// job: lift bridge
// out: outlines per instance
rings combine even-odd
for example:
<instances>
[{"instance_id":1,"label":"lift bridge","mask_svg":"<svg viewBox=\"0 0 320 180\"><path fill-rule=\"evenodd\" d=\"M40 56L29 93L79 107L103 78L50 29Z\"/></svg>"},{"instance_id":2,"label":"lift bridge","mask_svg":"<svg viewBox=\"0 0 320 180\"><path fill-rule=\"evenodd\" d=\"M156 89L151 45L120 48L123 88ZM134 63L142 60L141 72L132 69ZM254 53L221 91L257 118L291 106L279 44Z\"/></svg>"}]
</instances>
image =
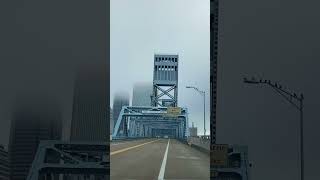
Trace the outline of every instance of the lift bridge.
<instances>
[{"instance_id":1,"label":"lift bridge","mask_svg":"<svg viewBox=\"0 0 320 180\"><path fill-rule=\"evenodd\" d=\"M167 136L172 138L185 139L189 136L188 119L188 113L187 108L183 108L177 107L178 103L178 55L162 55L156 54L154 56L153 79L153 93L151 96L151 102L150 106L123 106L115 125L112 137L113 139L155 137L159 137Z\"/></svg>"}]
</instances>

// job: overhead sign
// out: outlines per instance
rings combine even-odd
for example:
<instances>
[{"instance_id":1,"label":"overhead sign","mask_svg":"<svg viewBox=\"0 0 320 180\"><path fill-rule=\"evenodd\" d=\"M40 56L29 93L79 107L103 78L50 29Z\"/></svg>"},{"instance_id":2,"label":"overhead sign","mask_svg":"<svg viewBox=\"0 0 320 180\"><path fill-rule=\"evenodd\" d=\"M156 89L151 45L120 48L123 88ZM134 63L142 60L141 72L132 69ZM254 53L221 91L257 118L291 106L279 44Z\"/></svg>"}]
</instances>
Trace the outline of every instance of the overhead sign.
<instances>
[{"instance_id":1,"label":"overhead sign","mask_svg":"<svg viewBox=\"0 0 320 180\"><path fill-rule=\"evenodd\" d=\"M170 116L174 116L175 117L181 115L181 113L182 109L179 107L168 107L167 110L167 115Z\"/></svg>"},{"instance_id":2,"label":"overhead sign","mask_svg":"<svg viewBox=\"0 0 320 180\"><path fill-rule=\"evenodd\" d=\"M228 145L224 144L214 144L212 145L211 146L211 153L210 151L211 164L214 166L225 166L227 165L228 155Z\"/></svg>"}]
</instances>

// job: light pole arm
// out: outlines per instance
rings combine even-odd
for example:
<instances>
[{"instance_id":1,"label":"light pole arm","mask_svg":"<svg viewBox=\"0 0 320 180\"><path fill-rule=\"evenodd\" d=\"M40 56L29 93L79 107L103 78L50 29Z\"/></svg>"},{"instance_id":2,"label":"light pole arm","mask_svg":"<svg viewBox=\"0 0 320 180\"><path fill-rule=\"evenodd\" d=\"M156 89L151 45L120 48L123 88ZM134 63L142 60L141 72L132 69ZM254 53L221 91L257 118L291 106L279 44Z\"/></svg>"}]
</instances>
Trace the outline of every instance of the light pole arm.
<instances>
[{"instance_id":1,"label":"light pole arm","mask_svg":"<svg viewBox=\"0 0 320 180\"><path fill-rule=\"evenodd\" d=\"M253 84L266 84L273 88L278 93L283 97L296 108L299 110L301 109L301 105L300 104L296 104L292 99L293 98L299 101L299 102L303 101L303 96L302 93L300 97L299 97L294 93L289 92L283 89L282 89L281 85L273 84L272 84L270 80L264 80L264 81L260 79L259 81L254 78L253 78L250 80L249 80L246 78L244 78L244 83Z\"/></svg>"},{"instance_id":2,"label":"light pole arm","mask_svg":"<svg viewBox=\"0 0 320 180\"><path fill-rule=\"evenodd\" d=\"M276 91L290 103L296 108L297 108L299 111L301 107L298 107L300 106L296 104L289 98L284 94L282 93L284 92L286 92L282 90L277 88L272 85L268 84ZM291 97L292 97L290 94L288 95ZM297 100L302 101L300 99ZM288 94L287 92L286 94Z\"/></svg>"}]
</instances>

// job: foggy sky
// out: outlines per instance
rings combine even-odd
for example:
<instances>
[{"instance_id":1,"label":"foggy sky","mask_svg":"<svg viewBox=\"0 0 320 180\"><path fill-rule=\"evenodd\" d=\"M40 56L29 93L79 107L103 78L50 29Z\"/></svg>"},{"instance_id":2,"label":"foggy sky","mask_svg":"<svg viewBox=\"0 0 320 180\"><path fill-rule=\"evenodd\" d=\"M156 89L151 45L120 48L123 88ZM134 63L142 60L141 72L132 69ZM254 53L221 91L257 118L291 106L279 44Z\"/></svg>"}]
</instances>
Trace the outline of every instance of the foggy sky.
<instances>
[{"instance_id":1,"label":"foggy sky","mask_svg":"<svg viewBox=\"0 0 320 180\"><path fill-rule=\"evenodd\" d=\"M320 21L319 2L308 0L304 1L292 0L271 0L267 1L247 0L238 1L232 0L220 0L219 34L218 79L217 130L217 143L224 143L249 144L249 156L253 163L252 173L252 179L265 180L299 180L299 163L298 159L299 151L298 139L299 135L299 112L272 89L265 87L254 86L242 83L242 79L245 75L265 78L276 81L298 93L304 93L305 99L305 129L305 180L320 179L318 170L320 145L317 141L320 137L318 129L320 125L319 116L319 100L320 84L318 83L320 62L320 48L319 43Z\"/></svg>"},{"instance_id":2,"label":"foggy sky","mask_svg":"<svg viewBox=\"0 0 320 180\"><path fill-rule=\"evenodd\" d=\"M131 102L133 87L134 83L142 81L152 82L153 76L153 68L154 54L179 54L179 73L178 96L178 106L187 107L189 111L189 125L193 121L198 128L198 133L203 134L203 100L202 96L192 89L186 89L185 86L191 85L196 86L200 89L206 91L209 98L209 77L210 72L209 63L209 44L210 40L209 21L209 15L210 9L208 0L201 1L195 0L164 0L160 1L140 0L111 0L111 24L110 35L111 39L110 46L111 59L110 66L110 104L112 108L114 94L118 91L127 91L130 95ZM206 132L209 133L209 99L207 97L206 106Z\"/></svg>"}]
</instances>

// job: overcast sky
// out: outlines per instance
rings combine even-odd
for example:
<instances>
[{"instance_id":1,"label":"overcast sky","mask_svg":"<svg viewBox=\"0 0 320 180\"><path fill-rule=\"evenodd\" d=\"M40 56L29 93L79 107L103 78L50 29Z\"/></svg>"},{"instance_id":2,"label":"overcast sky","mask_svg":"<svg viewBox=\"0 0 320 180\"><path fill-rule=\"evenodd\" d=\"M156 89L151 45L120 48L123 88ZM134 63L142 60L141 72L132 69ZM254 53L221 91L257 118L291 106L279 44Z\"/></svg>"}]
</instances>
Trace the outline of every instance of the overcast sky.
<instances>
[{"instance_id":1,"label":"overcast sky","mask_svg":"<svg viewBox=\"0 0 320 180\"><path fill-rule=\"evenodd\" d=\"M298 93L303 92L305 96L304 118L305 152L305 180L320 179L319 173L320 147L318 142L320 138L319 128L320 86L319 80L320 74L320 34L320 20L319 1L311 0L302 1L298 0L220 0L219 30L218 85L217 124L218 143L226 143L247 144L249 148L249 157L253 164L251 171L252 179L265 180L299 180L299 112L273 90L269 88L243 84L242 79L245 75L260 77L277 81L289 89Z\"/></svg>"},{"instance_id":2,"label":"overcast sky","mask_svg":"<svg viewBox=\"0 0 320 180\"><path fill-rule=\"evenodd\" d=\"M192 85L206 91L207 95L206 108L206 132L209 133L209 86L210 62L209 50L210 46L209 15L210 11L209 0L163 0L159 1L141 0L111 0L111 25L110 34L111 40L110 44L111 48L110 77L110 106L112 107L114 93L121 91L127 91L132 99L133 84L142 81L147 81L152 83L153 77L153 57L155 53L175 54L179 54L179 63L178 106L189 108L189 123L194 122L198 129L198 133L203 134L203 101L201 95L191 89L186 89L185 86Z\"/></svg>"}]
</instances>

